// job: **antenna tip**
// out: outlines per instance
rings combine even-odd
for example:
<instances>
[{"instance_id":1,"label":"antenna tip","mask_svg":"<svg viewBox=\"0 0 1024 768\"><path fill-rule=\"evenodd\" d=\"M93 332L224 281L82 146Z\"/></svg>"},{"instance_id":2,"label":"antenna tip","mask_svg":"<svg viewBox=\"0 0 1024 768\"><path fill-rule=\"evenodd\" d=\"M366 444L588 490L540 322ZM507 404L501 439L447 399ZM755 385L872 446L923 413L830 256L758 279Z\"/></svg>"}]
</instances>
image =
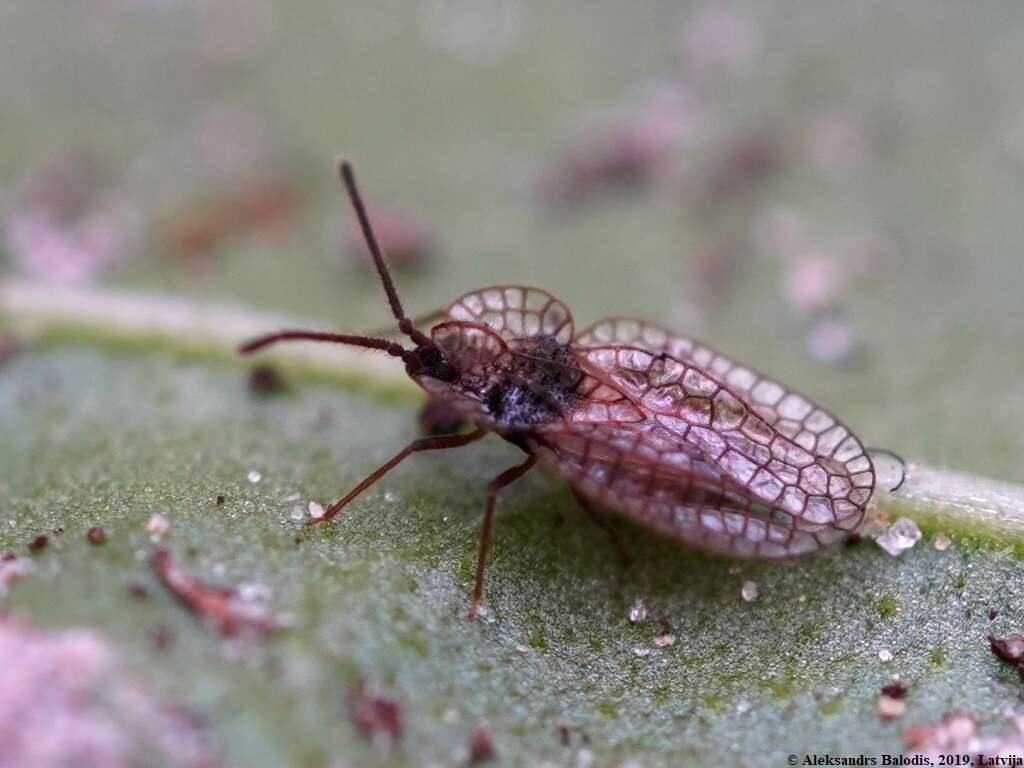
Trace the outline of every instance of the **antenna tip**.
<instances>
[{"instance_id":1,"label":"antenna tip","mask_svg":"<svg viewBox=\"0 0 1024 768\"><path fill-rule=\"evenodd\" d=\"M351 183L354 178L354 171L353 164L349 156L342 154L337 159L337 166L339 174L346 183Z\"/></svg>"}]
</instances>

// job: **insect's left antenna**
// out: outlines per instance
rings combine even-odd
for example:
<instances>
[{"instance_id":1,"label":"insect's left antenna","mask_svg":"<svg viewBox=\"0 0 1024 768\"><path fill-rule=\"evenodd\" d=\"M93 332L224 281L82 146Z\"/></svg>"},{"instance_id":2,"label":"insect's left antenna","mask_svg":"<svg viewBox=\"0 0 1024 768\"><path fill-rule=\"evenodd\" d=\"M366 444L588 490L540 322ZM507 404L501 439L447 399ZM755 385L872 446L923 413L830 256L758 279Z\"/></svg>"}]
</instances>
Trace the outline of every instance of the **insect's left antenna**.
<instances>
[{"instance_id":1,"label":"insect's left antenna","mask_svg":"<svg viewBox=\"0 0 1024 768\"><path fill-rule=\"evenodd\" d=\"M353 165L348 158L343 157L338 161L339 173L359 222L365 240L384 288L393 315L398 322L399 331L410 337L418 346L432 346L431 340L414 326L412 322L405 314L392 278L370 222L366 208L356 182Z\"/></svg>"}]
</instances>

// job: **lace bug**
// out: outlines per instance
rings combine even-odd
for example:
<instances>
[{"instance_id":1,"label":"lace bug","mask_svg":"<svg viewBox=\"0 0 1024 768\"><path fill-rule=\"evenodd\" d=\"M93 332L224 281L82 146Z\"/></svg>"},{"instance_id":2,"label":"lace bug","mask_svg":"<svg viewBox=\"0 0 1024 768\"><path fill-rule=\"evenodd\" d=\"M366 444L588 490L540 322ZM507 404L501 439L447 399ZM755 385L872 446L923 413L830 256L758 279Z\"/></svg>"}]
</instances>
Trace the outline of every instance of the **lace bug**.
<instances>
[{"instance_id":1,"label":"lace bug","mask_svg":"<svg viewBox=\"0 0 1024 768\"><path fill-rule=\"evenodd\" d=\"M657 532L702 549L731 556L765 559L804 555L845 539L860 523L876 483L873 462L860 441L842 423L807 398L685 336L643 321L613 317L576 332L569 308L544 290L519 286L495 286L467 293L433 316L438 322L425 333L405 314L368 217L349 161L341 160L339 169L400 332L412 342L411 348L382 337L287 330L249 341L239 348L243 355L288 340L325 341L378 350L402 360L410 377L432 398L476 425L471 433L432 436L413 441L310 524L324 524L411 453L461 447L492 432L524 450L527 459L496 476L487 487L470 618L478 611L497 493L539 463L567 481L582 504L603 507Z\"/></svg>"}]
</instances>

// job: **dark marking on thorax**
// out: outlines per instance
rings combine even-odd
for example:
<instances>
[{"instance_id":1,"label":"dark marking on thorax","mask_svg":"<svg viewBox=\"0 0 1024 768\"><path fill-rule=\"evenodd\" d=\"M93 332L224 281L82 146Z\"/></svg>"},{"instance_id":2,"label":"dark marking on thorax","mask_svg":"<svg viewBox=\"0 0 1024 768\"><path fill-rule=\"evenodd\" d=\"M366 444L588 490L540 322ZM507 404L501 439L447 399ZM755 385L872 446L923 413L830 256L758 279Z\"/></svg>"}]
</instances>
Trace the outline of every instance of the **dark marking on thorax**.
<instances>
[{"instance_id":1,"label":"dark marking on thorax","mask_svg":"<svg viewBox=\"0 0 1024 768\"><path fill-rule=\"evenodd\" d=\"M495 419L513 430L525 428L557 419L578 400L575 390L584 375L569 349L549 336L538 336L528 339L516 340L509 345L511 354L506 365L494 371L493 377L481 395L486 408Z\"/></svg>"}]
</instances>

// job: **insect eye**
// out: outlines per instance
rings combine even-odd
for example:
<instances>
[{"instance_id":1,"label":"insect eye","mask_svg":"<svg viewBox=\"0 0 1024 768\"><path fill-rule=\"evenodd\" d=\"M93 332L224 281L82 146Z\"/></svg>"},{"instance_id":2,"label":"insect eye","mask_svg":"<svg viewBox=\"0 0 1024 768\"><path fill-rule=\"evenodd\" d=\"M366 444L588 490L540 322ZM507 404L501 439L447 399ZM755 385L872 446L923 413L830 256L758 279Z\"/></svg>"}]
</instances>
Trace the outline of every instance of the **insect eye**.
<instances>
[{"instance_id":1,"label":"insect eye","mask_svg":"<svg viewBox=\"0 0 1024 768\"><path fill-rule=\"evenodd\" d=\"M423 375L446 382L455 381L460 374L446 359L438 347L434 346L424 346L417 348L415 357L417 364L413 370L408 371L413 375Z\"/></svg>"}]
</instances>

